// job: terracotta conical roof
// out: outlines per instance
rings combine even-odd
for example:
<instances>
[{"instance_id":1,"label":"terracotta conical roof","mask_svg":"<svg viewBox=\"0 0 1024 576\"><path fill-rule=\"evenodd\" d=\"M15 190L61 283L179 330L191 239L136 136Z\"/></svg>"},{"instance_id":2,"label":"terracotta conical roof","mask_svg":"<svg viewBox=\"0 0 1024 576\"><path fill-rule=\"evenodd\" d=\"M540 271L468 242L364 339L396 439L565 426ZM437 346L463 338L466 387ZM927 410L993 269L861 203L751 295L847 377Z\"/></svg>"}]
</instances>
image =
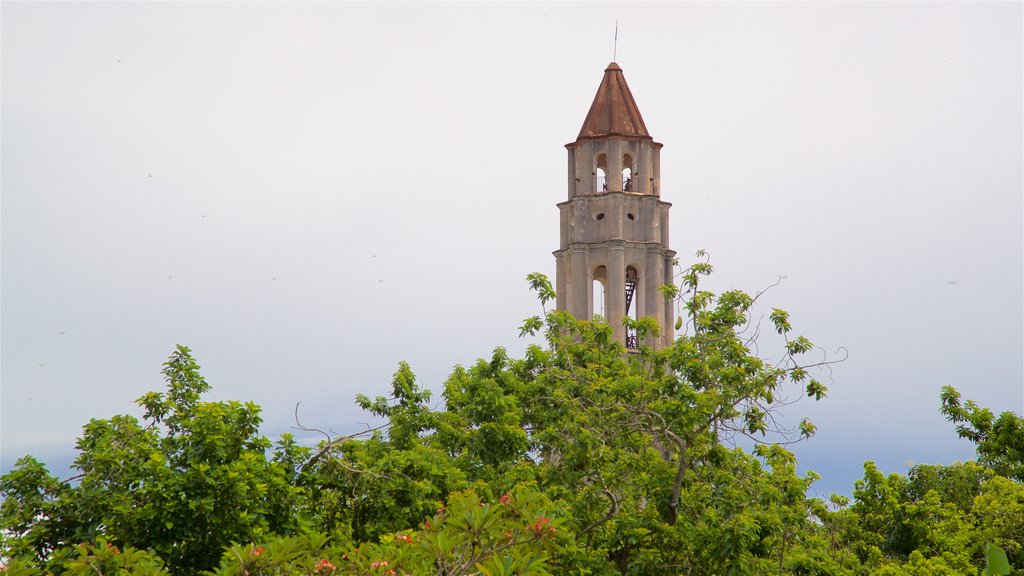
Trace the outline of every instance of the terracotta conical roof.
<instances>
[{"instance_id":1,"label":"terracotta conical roof","mask_svg":"<svg viewBox=\"0 0 1024 576\"><path fill-rule=\"evenodd\" d=\"M622 69L613 61L605 70L604 76L577 139L613 136L637 137L650 139L650 136L624 77Z\"/></svg>"}]
</instances>

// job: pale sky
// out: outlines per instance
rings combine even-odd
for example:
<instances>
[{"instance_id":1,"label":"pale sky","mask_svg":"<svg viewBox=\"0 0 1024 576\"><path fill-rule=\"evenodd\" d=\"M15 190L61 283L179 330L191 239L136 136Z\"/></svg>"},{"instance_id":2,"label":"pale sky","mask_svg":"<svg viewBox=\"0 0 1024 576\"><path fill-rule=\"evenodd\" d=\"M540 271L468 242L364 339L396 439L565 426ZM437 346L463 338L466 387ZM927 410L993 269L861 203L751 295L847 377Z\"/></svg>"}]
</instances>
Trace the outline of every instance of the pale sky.
<instances>
[{"instance_id":1,"label":"pale sky","mask_svg":"<svg viewBox=\"0 0 1024 576\"><path fill-rule=\"evenodd\" d=\"M831 353L844 346L851 356L832 373L829 400L790 407L788 416L813 418L820 433L794 448L803 467L824 475L817 490L848 492L868 458L887 472L904 472L907 462L946 463L971 457L973 450L938 413L940 387L948 384L993 410L1024 412L1024 114L1024 3L372 3L2 3L2 108L2 354L0 466L6 472L23 453L37 454L63 476L82 426L91 418L138 412L133 400L162 386L160 366L178 343L191 346L217 399L252 400L263 406L267 436L288 432L296 402L305 425L348 431L366 419L351 402L356 393L385 394L398 361L406 360L437 399L447 373L502 346L520 355L519 323L540 310L523 277L534 270L554 276L553 252L558 246L558 202L565 199L566 142L574 141L611 55L615 20L619 22L617 59L653 138L662 143L662 198L672 203L672 246L685 264L703 247L717 268L711 288L756 291L786 276L763 300L790 312L796 329Z\"/></svg>"}]
</instances>

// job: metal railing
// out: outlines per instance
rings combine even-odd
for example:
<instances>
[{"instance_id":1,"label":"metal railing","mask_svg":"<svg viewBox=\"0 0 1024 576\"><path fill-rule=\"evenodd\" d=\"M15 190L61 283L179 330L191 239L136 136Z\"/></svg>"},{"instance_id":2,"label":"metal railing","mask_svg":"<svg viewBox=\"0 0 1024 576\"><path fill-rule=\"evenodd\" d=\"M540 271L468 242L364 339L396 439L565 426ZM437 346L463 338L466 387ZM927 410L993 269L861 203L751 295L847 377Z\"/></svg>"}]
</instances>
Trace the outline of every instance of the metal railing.
<instances>
[{"instance_id":1,"label":"metal railing","mask_svg":"<svg viewBox=\"0 0 1024 576\"><path fill-rule=\"evenodd\" d=\"M629 332L626 336L626 348L630 350L637 350L639 346L638 343L638 335L634 332Z\"/></svg>"},{"instance_id":2,"label":"metal railing","mask_svg":"<svg viewBox=\"0 0 1024 576\"><path fill-rule=\"evenodd\" d=\"M592 192L596 194L604 193L608 192L608 180L607 176L595 174L593 178L593 182L594 184ZM621 190L625 192L632 192L633 190L632 178L628 176L623 176Z\"/></svg>"}]
</instances>

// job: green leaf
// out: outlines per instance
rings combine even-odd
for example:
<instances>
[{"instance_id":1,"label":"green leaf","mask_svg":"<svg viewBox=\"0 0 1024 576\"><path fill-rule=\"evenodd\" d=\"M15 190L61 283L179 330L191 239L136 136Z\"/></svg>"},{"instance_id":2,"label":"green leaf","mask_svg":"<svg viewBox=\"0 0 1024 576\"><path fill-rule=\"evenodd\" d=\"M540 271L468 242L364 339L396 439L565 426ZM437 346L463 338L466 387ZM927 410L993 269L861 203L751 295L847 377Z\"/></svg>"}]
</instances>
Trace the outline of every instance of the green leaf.
<instances>
[{"instance_id":1,"label":"green leaf","mask_svg":"<svg viewBox=\"0 0 1024 576\"><path fill-rule=\"evenodd\" d=\"M1011 568L1005 551L1001 548L991 543L987 543L986 558L986 568L983 574L990 575L994 575L1005 576L1011 574Z\"/></svg>"},{"instance_id":2,"label":"green leaf","mask_svg":"<svg viewBox=\"0 0 1024 576\"><path fill-rule=\"evenodd\" d=\"M781 309L773 308L769 317L776 329L777 333L782 334L789 332L791 328L788 320L789 316L787 312Z\"/></svg>"},{"instance_id":3,"label":"green leaf","mask_svg":"<svg viewBox=\"0 0 1024 576\"><path fill-rule=\"evenodd\" d=\"M659 287L658 290L663 296L666 300L673 300L677 297L679 292L679 288L673 284L667 284Z\"/></svg>"},{"instance_id":4,"label":"green leaf","mask_svg":"<svg viewBox=\"0 0 1024 576\"><path fill-rule=\"evenodd\" d=\"M811 379L806 388L807 395L817 400L821 400L827 393L827 388L817 380Z\"/></svg>"}]
</instances>

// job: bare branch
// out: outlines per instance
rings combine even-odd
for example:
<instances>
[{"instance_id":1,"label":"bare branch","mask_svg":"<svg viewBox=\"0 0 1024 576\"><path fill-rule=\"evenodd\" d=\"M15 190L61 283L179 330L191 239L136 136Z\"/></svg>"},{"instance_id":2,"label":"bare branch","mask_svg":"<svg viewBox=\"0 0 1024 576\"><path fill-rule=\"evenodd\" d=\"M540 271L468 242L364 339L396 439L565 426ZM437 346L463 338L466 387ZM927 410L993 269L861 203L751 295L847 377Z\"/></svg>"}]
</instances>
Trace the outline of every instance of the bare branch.
<instances>
[{"instance_id":1,"label":"bare branch","mask_svg":"<svg viewBox=\"0 0 1024 576\"><path fill-rule=\"evenodd\" d=\"M79 473L71 476L65 479L60 481L61 484L66 484L84 477L88 474L84 472Z\"/></svg>"},{"instance_id":2,"label":"bare branch","mask_svg":"<svg viewBox=\"0 0 1024 576\"><path fill-rule=\"evenodd\" d=\"M588 534L598 526L614 518L617 513L619 508L619 504L618 500L612 492L606 488L602 488L602 492L607 496L611 503L609 511L601 518L592 523L581 531L578 535L582 536Z\"/></svg>"},{"instance_id":3,"label":"bare branch","mask_svg":"<svg viewBox=\"0 0 1024 576\"><path fill-rule=\"evenodd\" d=\"M367 428L354 433L342 436L335 434L334 436L320 429L305 427L299 420L298 413L299 403L296 403L295 414L296 425L292 428L306 432L316 432L326 437L314 454L300 466L298 472L303 473L310 466L327 454L347 441L362 437L387 428L392 424L387 422L373 428L368 423L361 423ZM336 463L349 471L362 474L369 472L356 469L346 465L340 457ZM377 477L382 475L373 474Z\"/></svg>"}]
</instances>

